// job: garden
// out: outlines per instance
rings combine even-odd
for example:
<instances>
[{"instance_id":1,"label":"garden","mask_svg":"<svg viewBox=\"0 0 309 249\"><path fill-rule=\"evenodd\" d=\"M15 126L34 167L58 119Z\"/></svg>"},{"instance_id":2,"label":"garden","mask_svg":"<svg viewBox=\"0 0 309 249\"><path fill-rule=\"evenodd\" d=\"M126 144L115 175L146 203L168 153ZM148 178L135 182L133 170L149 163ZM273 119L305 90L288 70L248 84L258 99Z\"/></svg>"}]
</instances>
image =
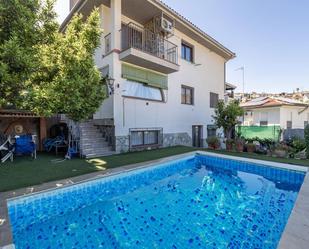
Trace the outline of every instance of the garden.
<instances>
[{"instance_id":1,"label":"garden","mask_svg":"<svg viewBox=\"0 0 309 249\"><path fill-rule=\"evenodd\" d=\"M224 133L224 136L214 136L207 138L208 149L217 150L223 149L229 152L247 153L259 155L262 155L273 158L282 158L300 160L304 160L309 159L309 124L305 128L305 134L304 138L296 137L292 137L285 140L281 139L282 130L279 131L276 137L263 138L257 137L249 137L242 133L241 129L236 129L239 122L239 117L243 116L243 111L236 100L227 105L223 102L219 102L213 117L218 128L222 129Z\"/></svg>"}]
</instances>

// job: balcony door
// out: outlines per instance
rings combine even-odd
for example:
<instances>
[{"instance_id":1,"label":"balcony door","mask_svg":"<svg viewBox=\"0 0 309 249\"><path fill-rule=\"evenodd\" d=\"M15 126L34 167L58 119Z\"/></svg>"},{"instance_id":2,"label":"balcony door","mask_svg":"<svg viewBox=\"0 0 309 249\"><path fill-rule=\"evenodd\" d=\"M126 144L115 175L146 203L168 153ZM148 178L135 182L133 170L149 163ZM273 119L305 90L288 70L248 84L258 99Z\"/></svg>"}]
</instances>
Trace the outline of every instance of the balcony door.
<instances>
[{"instance_id":1,"label":"balcony door","mask_svg":"<svg viewBox=\"0 0 309 249\"><path fill-rule=\"evenodd\" d=\"M122 44L122 50L125 50L132 47L141 50L143 50L143 30L139 27L136 25L131 24L130 26L123 23L122 24L122 38L121 36Z\"/></svg>"}]
</instances>

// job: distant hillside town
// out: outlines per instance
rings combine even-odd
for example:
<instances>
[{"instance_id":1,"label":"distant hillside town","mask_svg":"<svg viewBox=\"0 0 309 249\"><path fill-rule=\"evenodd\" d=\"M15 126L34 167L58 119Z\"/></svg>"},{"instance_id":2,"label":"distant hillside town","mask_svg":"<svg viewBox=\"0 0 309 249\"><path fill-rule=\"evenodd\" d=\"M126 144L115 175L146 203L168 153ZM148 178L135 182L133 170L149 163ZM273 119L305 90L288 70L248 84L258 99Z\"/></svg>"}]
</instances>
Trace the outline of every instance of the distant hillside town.
<instances>
[{"instance_id":1,"label":"distant hillside town","mask_svg":"<svg viewBox=\"0 0 309 249\"><path fill-rule=\"evenodd\" d=\"M284 98L298 101L304 103L309 103L309 90L299 91L301 90L297 89L296 90L292 92L272 93L264 93L266 92L259 93L255 92L247 93L244 94L239 92L235 93L234 94L234 98L237 99L241 100L241 102L245 102L258 98L265 97L280 98Z\"/></svg>"}]
</instances>

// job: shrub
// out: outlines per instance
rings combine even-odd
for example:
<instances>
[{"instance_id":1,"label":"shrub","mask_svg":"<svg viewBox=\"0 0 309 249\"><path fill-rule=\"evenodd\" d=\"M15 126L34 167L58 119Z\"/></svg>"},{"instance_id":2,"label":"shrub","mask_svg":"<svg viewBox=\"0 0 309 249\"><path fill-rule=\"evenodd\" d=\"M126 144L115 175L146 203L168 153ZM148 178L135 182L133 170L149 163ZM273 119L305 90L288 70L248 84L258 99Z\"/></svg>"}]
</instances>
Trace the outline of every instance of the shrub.
<instances>
[{"instance_id":1,"label":"shrub","mask_svg":"<svg viewBox=\"0 0 309 249\"><path fill-rule=\"evenodd\" d=\"M309 126L308 124L305 128L304 135L305 133L305 137L306 151L307 157L309 160Z\"/></svg>"},{"instance_id":2,"label":"shrub","mask_svg":"<svg viewBox=\"0 0 309 249\"><path fill-rule=\"evenodd\" d=\"M247 152L251 153L255 152L256 148L256 145L253 143L251 142L246 144Z\"/></svg>"},{"instance_id":3,"label":"shrub","mask_svg":"<svg viewBox=\"0 0 309 249\"><path fill-rule=\"evenodd\" d=\"M210 137L206 139L206 141L208 145L209 148L214 149L218 149L220 147L220 143L219 139L215 136L211 137Z\"/></svg>"},{"instance_id":4,"label":"shrub","mask_svg":"<svg viewBox=\"0 0 309 249\"><path fill-rule=\"evenodd\" d=\"M293 138L291 146L294 150L295 148L295 151L296 153L302 151L306 148L306 145L305 140L298 138Z\"/></svg>"},{"instance_id":5,"label":"shrub","mask_svg":"<svg viewBox=\"0 0 309 249\"><path fill-rule=\"evenodd\" d=\"M277 157L283 158L287 157L288 153L290 149L290 147L289 146L285 144L280 143L276 145L275 145L272 150L272 154Z\"/></svg>"}]
</instances>

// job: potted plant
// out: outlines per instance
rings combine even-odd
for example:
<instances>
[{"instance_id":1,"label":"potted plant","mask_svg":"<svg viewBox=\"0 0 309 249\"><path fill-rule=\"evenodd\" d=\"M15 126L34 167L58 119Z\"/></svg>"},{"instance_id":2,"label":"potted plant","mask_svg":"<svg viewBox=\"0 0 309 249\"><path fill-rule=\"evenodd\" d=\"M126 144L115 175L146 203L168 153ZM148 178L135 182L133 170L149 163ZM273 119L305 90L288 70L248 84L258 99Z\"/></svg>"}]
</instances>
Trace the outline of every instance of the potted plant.
<instances>
[{"instance_id":1,"label":"potted plant","mask_svg":"<svg viewBox=\"0 0 309 249\"><path fill-rule=\"evenodd\" d=\"M232 139L226 139L225 143L226 145L226 150L231 151L233 150L234 140Z\"/></svg>"},{"instance_id":2,"label":"potted plant","mask_svg":"<svg viewBox=\"0 0 309 249\"><path fill-rule=\"evenodd\" d=\"M279 144L274 147L272 155L276 157L283 158L287 157L289 149L289 147L287 145L283 144Z\"/></svg>"},{"instance_id":3,"label":"potted plant","mask_svg":"<svg viewBox=\"0 0 309 249\"><path fill-rule=\"evenodd\" d=\"M249 142L246 144L246 148L248 153L252 153L255 152L256 148L256 146L253 142Z\"/></svg>"},{"instance_id":4,"label":"potted plant","mask_svg":"<svg viewBox=\"0 0 309 249\"><path fill-rule=\"evenodd\" d=\"M238 138L235 143L236 147L236 151L239 152L243 152L244 148L244 144L245 144L244 140L240 138Z\"/></svg>"},{"instance_id":5,"label":"potted plant","mask_svg":"<svg viewBox=\"0 0 309 249\"><path fill-rule=\"evenodd\" d=\"M210 137L206 139L207 145L208 143L208 148L213 149L215 150L220 148L220 143L219 139L215 136L211 137Z\"/></svg>"}]
</instances>

